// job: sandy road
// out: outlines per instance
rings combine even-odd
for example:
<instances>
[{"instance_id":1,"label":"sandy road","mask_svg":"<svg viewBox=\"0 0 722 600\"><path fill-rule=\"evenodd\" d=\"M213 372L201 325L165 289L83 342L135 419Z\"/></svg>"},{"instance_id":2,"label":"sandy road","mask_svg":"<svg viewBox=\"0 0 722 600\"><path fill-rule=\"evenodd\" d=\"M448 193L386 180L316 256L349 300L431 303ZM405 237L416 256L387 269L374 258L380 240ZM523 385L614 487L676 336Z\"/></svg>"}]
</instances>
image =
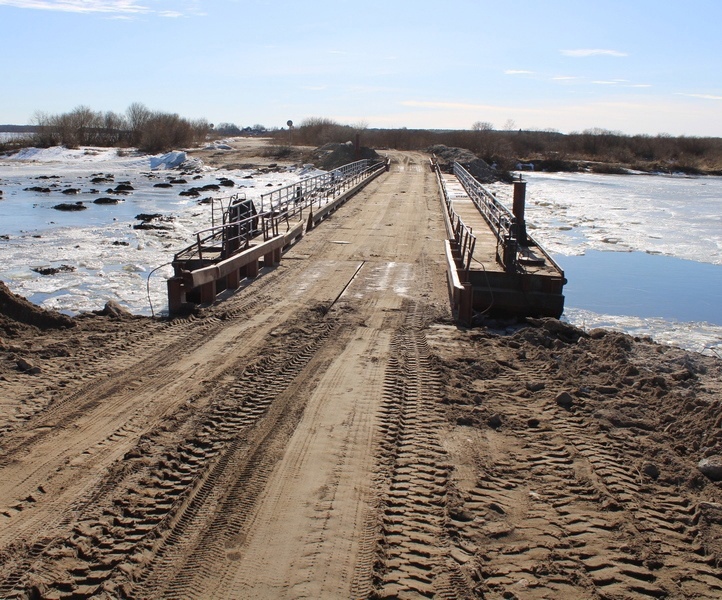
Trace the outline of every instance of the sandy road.
<instances>
[{"instance_id":1,"label":"sandy road","mask_svg":"<svg viewBox=\"0 0 722 600\"><path fill-rule=\"evenodd\" d=\"M207 317L156 328L115 355L116 369L49 392L46 402L34 398L39 410L6 433L3 443L0 542L9 554L2 564L2 594L11 595L35 582L47 597L126 594L135 597L348 597L372 591L379 495L383 487L375 467L379 446L387 362L395 352L393 336L411 310L429 318L446 300L441 269L443 231L434 180L422 155L395 155L391 172L375 181L342 210L288 252L282 265L211 311Z\"/></svg>"},{"instance_id":2,"label":"sandy road","mask_svg":"<svg viewBox=\"0 0 722 600\"><path fill-rule=\"evenodd\" d=\"M722 598L722 483L709 481L696 467L700 457L722 454L722 362L603 330L590 335L554 320L523 325L490 322L490 328L460 329L450 322L444 272L443 229L436 183L421 153L392 153L393 166L285 254L282 264L195 318L171 321L89 319L72 329L17 336L0 369L0 598L364 598L673 599ZM24 354L42 358L42 376L31 376L6 365Z\"/></svg>"}]
</instances>

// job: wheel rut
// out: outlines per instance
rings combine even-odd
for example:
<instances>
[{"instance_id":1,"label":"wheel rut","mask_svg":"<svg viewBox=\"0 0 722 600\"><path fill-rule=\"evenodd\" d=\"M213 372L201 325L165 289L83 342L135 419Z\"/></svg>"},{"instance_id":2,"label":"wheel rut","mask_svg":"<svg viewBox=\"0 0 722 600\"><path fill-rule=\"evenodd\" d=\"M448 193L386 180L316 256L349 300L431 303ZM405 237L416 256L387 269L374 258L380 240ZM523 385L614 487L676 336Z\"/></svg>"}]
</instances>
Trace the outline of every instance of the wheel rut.
<instances>
[{"instance_id":1,"label":"wheel rut","mask_svg":"<svg viewBox=\"0 0 722 600\"><path fill-rule=\"evenodd\" d=\"M227 530L223 521L224 511L231 502L253 503L275 454L268 451L282 431L292 430L292 425L284 424L301 410L293 405L293 394L287 394L284 403L279 400L309 363L318 349L336 329L334 321L312 313L297 318L302 330L295 346L280 338L272 340L253 364L229 369L240 373L236 380L212 391L214 397L200 413L177 415L175 421L145 435L119 466L111 472L91 499L72 508L77 524L69 535L40 541L1 567L6 574L0 586L2 597L19 597L22 582L32 575L40 580L50 596L61 598L84 597L103 592L130 594L134 597L159 597L163 589L183 587L184 575L179 572L178 555L195 542L207 553L212 546L203 543L204 536ZM186 440L178 445L171 442L179 436Z\"/></svg>"},{"instance_id":2,"label":"wheel rut","mask_svg":"<svg viewBox=\"0 0 722 600\"><path fill-rule=\"evenodd\" d=\"M442 385L438 374L434 370L424 332L428 319L421 306L410 303L403 308L408 316L393 338L385 382L381 424L383 434L378 457L381 495L380 534L373 573L375 592L379 597L405 597L458 598L470 595L466 580L448 556L450 541L446 527L446 498L449 488L451 467L439 436L444 421L438 403Z\"/></svg>"},{"instance_id":3,"label":"wheel rut","mask_svg":"<svg viewBox=\"0 0 722 600\"><path fill-rule=\"evenodd\" d=\"M622 413L609 409L618 394L617 405L633 410L643 404L637 400L638 391L622 373L619 384L605 375L600 385L588 370L570 374L572 364L559 361L562 350L582 355L586 361L592 354L587 343L562 336L557 340L541 336L533 329L513 334L469 333L467 354L455 355L450 363L441 358L447 416L459 424L445 445L456 467L450 476L448 497L450 552L473 585L474 596L486 598L538 598L561 597L618 599L683 598L714 598L720 596L719 516L706 498L715 497L714 490L708 488L703 501L677 475L662 476L650 459L662 448L654 445L660 438L639 416L624 427L614 427L613 422L623 422ZM435 329L432 347L443 357L446 352L444 326ZM616 351L627 342L613 338L603 345ZM542 350L519 342L525 338L540 341ZM579 381L576 393L567 392L571 382ZM664 395L652 390L656 399Z\"/></svg>"}]
</instances>

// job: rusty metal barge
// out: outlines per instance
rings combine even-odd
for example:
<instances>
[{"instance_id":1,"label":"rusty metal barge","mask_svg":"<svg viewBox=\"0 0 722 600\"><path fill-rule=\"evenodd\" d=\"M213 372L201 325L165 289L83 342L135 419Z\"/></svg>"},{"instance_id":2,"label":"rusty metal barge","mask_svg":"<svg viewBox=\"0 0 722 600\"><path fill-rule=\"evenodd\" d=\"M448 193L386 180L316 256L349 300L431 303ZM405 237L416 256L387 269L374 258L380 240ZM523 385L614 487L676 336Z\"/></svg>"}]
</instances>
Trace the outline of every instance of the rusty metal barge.
<instances>
[{"instance_id":1,"label":"rusty metal barge","mask_svg":"<svg viewBox=\"0 0 722 600\"><path fill-rule=\"evenodd\" d=\"M442 173L436 160L432 158L431 167L437 175L447 234L445 245L449 291L456 317L462 322L470 324L473 313L479 313L497 316L538 317L560 317L564 307L563 287L566 282L564 272L544 248L526 233L525 214L526 181L514 181L513 210L509 210L462 166L455 162L452 173Z\"/></svg>"},{"instance_id":2,"label":"rusty metal barge","mask_svg":"<svg viewBox=\"0 0 722 600\"><path fill-rule=\"evenodd\" d=\"M361 160L340 167L330 172L304 179L261 196L259 206L240 192L225 199L213 199L211 227L195 233L195 242L175 254L172 264L175 274L167 280L170 315L179 314L198 304L211 304L222 291L238 289L243 280L257 277L261 267L271 267L279 264L284 251L381 173L388 169L388 161L376 162Z\"/></svg>"}]
</instances>

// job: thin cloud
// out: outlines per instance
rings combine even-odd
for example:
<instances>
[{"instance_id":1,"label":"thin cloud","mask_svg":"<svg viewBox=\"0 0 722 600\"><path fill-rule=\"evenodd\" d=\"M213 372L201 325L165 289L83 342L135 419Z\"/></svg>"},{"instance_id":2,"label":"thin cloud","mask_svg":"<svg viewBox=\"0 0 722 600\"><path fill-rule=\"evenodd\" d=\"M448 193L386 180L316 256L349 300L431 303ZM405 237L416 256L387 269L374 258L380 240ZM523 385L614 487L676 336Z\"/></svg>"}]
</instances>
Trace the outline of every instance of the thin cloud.
<instances>
[{"instance_id":1,"label":"thin cloud","mask_svg":"<svg viewBox=\"0 0 722 600\"><path fill-rule=\"evenodd\" d=\"M503 72L508 75L518 75L529 74L533 74L533 72L528 70L507 70Z\"/></svg>"},{"instance_id":2,"label":"thin cloud","mask_svg":"<svg viewBox=\"0 0 722 600\"><path fill-rule=\"evenodd\" d=\"M605 49L575 49L573 50L561 50L561 54L572 57L580 57L601 56L624 57L628 56L628 54L620 51Z\"/></svg>"},{"instance_id":3,"label":"thin cloud","mask_svg":"<svg viewBox=\"0 0 722 600\"><path fill-rule=\"evenodd\" d=\"M15 8L85 14L102 14L117 18L126 18L139 15L153 14L167 18L177 18L185 15L178 10L157 10L134 0L0 0L0 5L11 6ZM195 15L200 13L196 10L191 10Z\"/></svg>"},{"instance_id":4,"label":"thin cloud","mask_svg":"<svg viewBox=\"0 0 722 600\"><path fill-rule=\"evenodd\" d=\"M722 100L722 96L720 96L709 94L699 94L681 93L676 94L687 97L718 101Z\"/></svg>"},{"instance_id":5,"label":"thin cloud","mask_svg":"<svg viewBox=\"0 0 722 600\"><path fill-rule=\"evenodd\" d=\"M0 0L0 5L4 5L28 9L65 12L80 13L132 14L146 14L152 12L150 8L137 3L133 0Z\"/></svg>"},{"instance_id":6,"label":"thin cloud","mask_svg":"<svg viewBox=\"0 0 722 600\"><path fill-rule=\"evenodd\" d=\"M579 78L575 76L556 76L552 77L553 82L554 81L567 81L578 80Z\"/></svg>"},{"instance_id":7,"label":"thin cloud","mask_svg":"<svg viewBox=\"0 0 722 600\"><path fill-rule=\"evenodd\" d=\"M619 82L615 80L614 81L602 80L596 80L591 82L592 84L601 85L617 85Z\"/></svg>"},{"instance_id":8,"label":"thin cloud","mask_svg":"<svg viewBox=\"0 0 722 600\"><path fill-rule=\"evenodd\" d=\"M512 118L523 128L554 129L567 132L578 131L600 126L606 129L624 131L628 133L656 133L669 130L670 126L677 118L675 133L689 135L709 135L709 123L714 121L718 109L716 103L702 103L690 101L684 104L680 101L670 102L668 98L652 97L643 101L543 103L538 105L528 104L524 106L500 105L487 105L453 102L408 100L402 103L408 110L397 113L368 116L375 126L398 126L402 124L410 128L428 128L431 121L438 128L455 128L466 129L483 114L484 120L500 122ZM722 100L721 96L712 97Z\"/></svg>"},{"instance_id":9,"label":"thin cloud","mask_svg":"<svg viewBox=\"0 0 722 600\"><path fill-rule=\"evenodd\" d=\"M406 100L399 103L404 106L449 110L476 110L492 108L491 106L466 103L446 102Z\"/></svg>"}]
</instances>

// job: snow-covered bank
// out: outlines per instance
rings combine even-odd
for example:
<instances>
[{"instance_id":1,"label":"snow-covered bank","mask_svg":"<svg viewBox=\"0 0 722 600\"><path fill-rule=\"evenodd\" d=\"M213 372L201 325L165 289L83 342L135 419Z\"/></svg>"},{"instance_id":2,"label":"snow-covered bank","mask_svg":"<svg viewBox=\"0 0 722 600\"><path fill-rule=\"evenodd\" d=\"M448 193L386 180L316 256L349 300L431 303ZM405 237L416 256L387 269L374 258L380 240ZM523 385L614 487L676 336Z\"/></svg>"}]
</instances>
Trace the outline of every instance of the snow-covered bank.
<instances>
[{"instance_id":1,"label":"snow-covered bank","mask_svg":"<svg viewBox=\"0 0 722 600\"><path fill-rule=\"evenodd\" d=\"M136 314L151 314L151 303L156 314L167 308L165 279L173 273L168 265L159 269L149 279L150 299L146 287L151 270L170 262L175 252L190 242L193 232L211 225L211 205L200 201L209 197L226 197L240 192L255 200L275 187L286 185L308 175L307 171L294 168L275 170L217 170L205 167L198 161L188 162L183 152L152 156L112 149L88 148L69 150L64 148L28 149L0 161L0 243L3 259L0 265L0 277L13 291L40 305L70 314L99 309L109 300L116 300ZM162 229L138 229L136 216L143 213L163 215ZM59 204L82 202L86 210L65 212L52 209ZM55 275L42 275L34 269L61 268ZM208 186L217 186L189 196L180 193ZM117 204L95 204L102 197L117 200ZM116 191L121 183L132 188L125 193ZM233 181L233 187L218 184L224 179Z\"/></svg>"}]
</instances>

